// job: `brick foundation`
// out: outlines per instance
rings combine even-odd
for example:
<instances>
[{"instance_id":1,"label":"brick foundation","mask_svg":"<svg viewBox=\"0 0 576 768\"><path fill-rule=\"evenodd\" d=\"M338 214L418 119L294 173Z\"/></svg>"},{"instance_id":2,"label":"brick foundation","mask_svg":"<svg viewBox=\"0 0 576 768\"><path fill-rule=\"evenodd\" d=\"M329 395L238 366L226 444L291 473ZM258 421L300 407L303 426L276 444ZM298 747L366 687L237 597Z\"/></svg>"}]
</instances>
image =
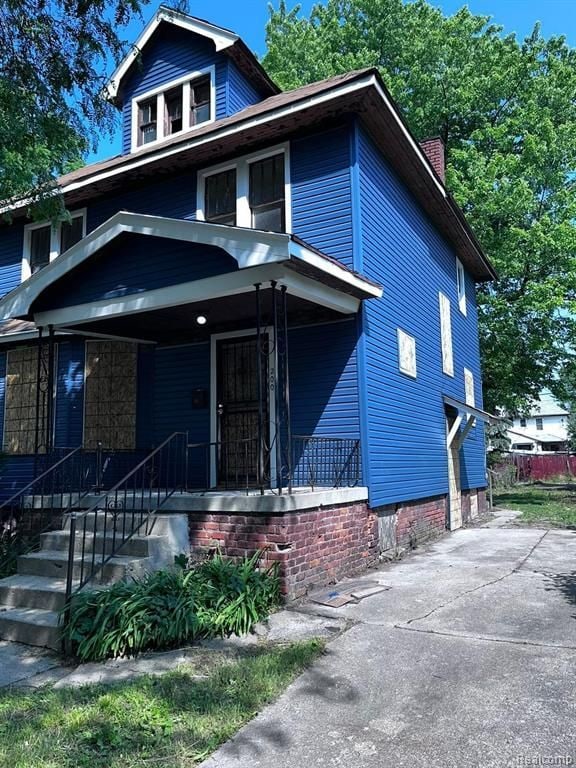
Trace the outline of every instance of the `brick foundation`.
<instances>
[{"instance_id":1,"label":"brick foundation","mask_svg":"<svg viewBox=\"0 0 576 768\"><path fill-rule=\"evenodd\" d=\"M446 532L447 497L443 495L426 499L422 499L411 502L403 502L396 505L397 520L396 525L396 543L399 548L413 548Z\"/></svg>"},{"instance_id":2,"label":"brick foundation","mask_svg":"<svg viewBox=\"0 0 576 768\"><path fill-rule=\"evenodd\" d=\"M258 548L265 551L264 564L279 563L282 594L291 599L302 596L313 586L322 586L376 565L379 559L378 532L378 517L364 502L342 505L328 506L303 511L277 514L217 514L189 513L190 546L193 554L208 553L217 549L227 556L238 557L253 554Z\"/></svg>"}]
</instances>

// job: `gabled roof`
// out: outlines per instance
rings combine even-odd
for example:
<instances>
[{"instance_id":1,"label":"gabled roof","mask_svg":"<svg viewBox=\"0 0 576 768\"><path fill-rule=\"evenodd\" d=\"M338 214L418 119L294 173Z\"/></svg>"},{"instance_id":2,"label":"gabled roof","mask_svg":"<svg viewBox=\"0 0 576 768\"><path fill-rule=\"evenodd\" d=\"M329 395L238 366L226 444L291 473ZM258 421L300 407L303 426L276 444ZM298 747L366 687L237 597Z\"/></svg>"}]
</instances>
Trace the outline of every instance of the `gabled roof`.
<instances>
[{"instance_id":1,"label":"gabled roof","mask_svg":"<svg viewBox=\"0 0 576 768\"><path fill-rule=\"evenodd\" d=\"M68 250L3 297L0 301L0 319L33 317L32 306L44 291L100 251L106 245L123 234L135 234L214 246L223 249L236 260L240 270L276 263L284 264L293 271L318 280L356 298L380 298L383 289L371 280L350 270L339 262L310 247L306 243L287 234L267 232L247 228L170 218L119 211Z\"/></svg>"},{"instance_id":2,"label":"gabled roof","mask_svg":"<svg viewBox=\"0 0 576 768\"><path fill-rule=\"evenodd\" d=\"M269 97L229 117L181 133L131 154L117 156L109 160L83 167L60 178L59 185L68 206L79 205L127 184L140 183L166 173L182 172L187 166L200 168L247 152L267 143L284 141L297 132L316 126L335 125L349 115L358 115L389 164L403 181L443 236L451 243L460 259L474 278L479 281L495 279L496 274L460 209L436 173L431 163L406 124L376 69L372 68L333 77ZM14 203L9 209L13 216L25 214L30 201L22 200Z\"/></svg>"},{"instance_id":3,"label":"gabled roof","mask_svg":"<svg viewBox=\"0 0 576 768\"><path fill-rule=\"evenodd\" d=\"M110 78L104 89L107 98L114 104L119 104L122 82L135 64L147 44L162 24L171 24L213 41L217 52L223 51L232 58L265 97L279 92L279 88L271 79L252 53L237 34L225 28L217 26L204 20L161 5L156 14L146 26L128 54L118 66Z\"/></svg>"}]
</instances>

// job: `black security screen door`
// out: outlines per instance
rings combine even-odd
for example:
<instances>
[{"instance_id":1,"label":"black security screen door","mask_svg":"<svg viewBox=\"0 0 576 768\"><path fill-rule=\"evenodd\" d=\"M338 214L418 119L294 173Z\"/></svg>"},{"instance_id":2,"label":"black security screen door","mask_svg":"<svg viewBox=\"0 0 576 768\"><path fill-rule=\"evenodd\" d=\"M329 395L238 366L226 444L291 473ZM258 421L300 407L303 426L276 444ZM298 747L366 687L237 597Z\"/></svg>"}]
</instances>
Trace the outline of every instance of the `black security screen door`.
<instances>
[{"instance_id":1,"label":"black security screen door","mask_svg":"<svg viewBox=\"0 0 576 768\"><path fill-rule=\"evenodd\" d=\"M259 404L258 364L261 366L261 378L262 400L261 415L263 428L264 442L268 444L269 426L267 352L267 337L262 337L263 350L259 355L256 336L220 340L217 346L217 402L219 446L218 459L218 485L243 487L246 483L253 484L257 483Z\"/></svg>"}]
</instances>

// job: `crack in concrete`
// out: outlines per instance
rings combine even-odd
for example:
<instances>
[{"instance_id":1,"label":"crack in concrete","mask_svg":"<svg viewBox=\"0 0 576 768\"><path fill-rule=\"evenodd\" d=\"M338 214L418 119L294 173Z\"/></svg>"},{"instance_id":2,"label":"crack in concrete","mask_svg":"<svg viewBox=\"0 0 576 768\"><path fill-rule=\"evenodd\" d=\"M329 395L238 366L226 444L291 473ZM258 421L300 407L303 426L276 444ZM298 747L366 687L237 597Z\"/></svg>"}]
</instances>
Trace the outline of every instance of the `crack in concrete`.
<instances>
[{"instance_id":1,"label":"crack in concrete","mask_svg":"<svg viewBox=\"0 0 576 768\"><path fill-rule=\"evenodd\" d=\"M549 648L571 651L576 650L576 646L534 642L534 641L510 639L491 636L476 635L467 633L461 633L420 628L397 624L393 628L405 631L463 639L518 645Z\"/></svg>"},{"instance_id":2,"label":"crack in concrete","mask_svg":"<svg viewBox=\"0 0 576 768\"><path fill-rule=\"evenodd\" d=\"M464 597L475 592L498 583L520 571L539 545L540 545L551 529L547 529L544 533L531 548L527 554L516 567L495 579L489 581L460 593L449 600L436 606L425 614L408 620L402 625L393 625L398 628L407 627L415 622L427 619L436 612L450 605Z\"/></svg>"}]
</instances>

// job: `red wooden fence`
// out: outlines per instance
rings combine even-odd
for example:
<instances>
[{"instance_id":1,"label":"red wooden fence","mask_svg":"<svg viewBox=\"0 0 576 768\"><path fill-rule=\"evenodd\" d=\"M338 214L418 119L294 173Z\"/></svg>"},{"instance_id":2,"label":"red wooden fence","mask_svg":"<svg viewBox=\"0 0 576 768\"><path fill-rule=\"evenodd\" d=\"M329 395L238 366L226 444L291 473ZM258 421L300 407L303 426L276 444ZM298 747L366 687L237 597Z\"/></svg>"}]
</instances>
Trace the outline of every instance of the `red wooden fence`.
<instances>
[{"instance_id":1,"label":"red wooden fence","mask_svg":"<svg viewBox=\"0 0 576 768\"><path fill-rule=\"evenodd\" d=\"M513 463L517 469L517 480L521 481L536 480L546 480L559 475L568 476L576 475L576 456L565 454L543 455L511 454L507 463Z\"/></svg>"}]
</instances>

